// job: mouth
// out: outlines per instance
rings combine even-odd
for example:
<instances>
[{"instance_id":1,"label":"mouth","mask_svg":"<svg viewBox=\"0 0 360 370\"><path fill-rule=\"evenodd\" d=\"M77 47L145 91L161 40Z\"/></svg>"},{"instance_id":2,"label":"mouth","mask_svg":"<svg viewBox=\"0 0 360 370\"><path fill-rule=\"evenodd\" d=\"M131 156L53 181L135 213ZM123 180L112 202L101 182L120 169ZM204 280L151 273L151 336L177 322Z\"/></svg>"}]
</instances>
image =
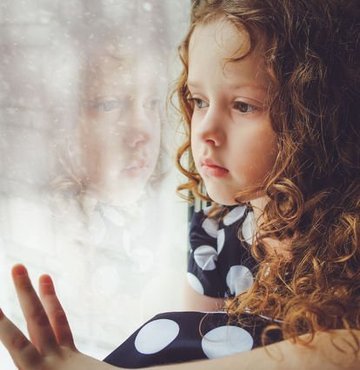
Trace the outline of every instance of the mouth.
<instances>
[{"instance_id":1,"label":"mouth","mask_svg":"<svg viewBox=\"0 0 360 370\"><path fill-rule=\"evenodd\" d=\"M134 159L129 162L121 171L124 174L130 176L137 176L143 173L149 166L148 162L144 159Z\"/></svg>"},{"instance_id":2,"label":"mouth","mask_svg":"<svg viewBox=\"0 0 360 370\"><path fill-rule=\"evenodd\" d=\"M229 172L229 170L228 169L221 166L216 162L212 160L208 159L204 159L201 163L201 167L205 175L220 177L226 176Z\"/></svg>"}]
</instances>

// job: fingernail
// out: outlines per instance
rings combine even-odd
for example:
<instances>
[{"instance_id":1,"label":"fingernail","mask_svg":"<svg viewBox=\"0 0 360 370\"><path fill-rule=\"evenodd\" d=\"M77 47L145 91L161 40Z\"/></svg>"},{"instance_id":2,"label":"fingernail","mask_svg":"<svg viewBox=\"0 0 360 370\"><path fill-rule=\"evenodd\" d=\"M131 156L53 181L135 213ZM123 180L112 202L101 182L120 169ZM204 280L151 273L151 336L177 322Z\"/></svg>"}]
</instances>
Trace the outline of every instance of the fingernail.
<instances>
[{"instance_id":1,"label":"fingernail","mask_svg":"<svg viewBox=\"0 0 360 370\"><path fill-rule=\"evenodd\" d=\"M55 294L55 292L51 277L48 275L42 275L40 278L40 282L42 289L43 293L48 294Z\"/></svg>"},{"instance_id":2,"label":"fingernail","mask_svg":"<svg viewBox=\"0 0 360 370\"><path fill-rule=\"evenodd\" d=\"M27 275L27 271L25 267L26 266L20 265L16 265L13 267L13 271L16 276L23 276Z\"/></svg>"},{"instance_id":3,"label":"fingernail","mask_svg":"<svg viewBox=\"0 0 360 370\"><path fill-rule=\"evenodd\" d=\"M49 285L52 284L52 281L50 276L48 275L42 275L41 278L41 284L45 285Z\"/></svg>"}]
</instances>

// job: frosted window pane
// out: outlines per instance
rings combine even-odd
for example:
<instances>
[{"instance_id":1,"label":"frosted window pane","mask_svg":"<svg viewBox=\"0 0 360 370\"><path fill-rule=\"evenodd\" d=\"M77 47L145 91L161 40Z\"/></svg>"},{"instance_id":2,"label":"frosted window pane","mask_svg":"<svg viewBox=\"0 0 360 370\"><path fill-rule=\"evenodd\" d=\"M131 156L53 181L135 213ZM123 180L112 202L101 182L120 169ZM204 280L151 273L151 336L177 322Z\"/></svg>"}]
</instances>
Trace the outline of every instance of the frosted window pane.
<instances>
[{"instance_id":1,"label":"frosted window pane","mask_svg":"<svg viewBox=\"0 0 360 370\"><path fill-rule=\"evenodd\" d=\"M179 0L77 0L67 1L27 0L2 0L0 6L0 127L1 131L0 142L0 276L1 282L0 303L6 313L25 329L21 313L15 301L9 273L11 266L18 262L25 263L35 281L41 273L50 273L53 277L72 326L79 349L101 359L118 345L140 324L158 311L174 309L181 305L180 285L185 274L186 252L186 205L174 194L179 177L174 168L176 118L165 111L167 93L180 68L177 58L177 46L183 36L187 25L190 2ZM4 353L0 351L0 362L5 361Z\"/></svg>"}]
</instances>

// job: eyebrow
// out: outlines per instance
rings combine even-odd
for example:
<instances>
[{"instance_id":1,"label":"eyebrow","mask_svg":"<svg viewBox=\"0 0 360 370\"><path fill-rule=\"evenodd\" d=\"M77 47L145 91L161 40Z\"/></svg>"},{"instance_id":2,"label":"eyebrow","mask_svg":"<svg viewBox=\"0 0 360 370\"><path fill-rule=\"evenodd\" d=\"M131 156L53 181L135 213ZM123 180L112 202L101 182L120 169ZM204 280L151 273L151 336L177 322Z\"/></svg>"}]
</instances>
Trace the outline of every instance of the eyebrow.
<instances>
[{"instance_id":1,"label":"eyebrow","mask_svg":"<svg viewBox=\"0 0 360 370\"><path fill-rule=\"evenodd\" d=\"M262 85L253 84L249 83L246 83L242 84L237 84L229 85L229 87L233 90L239 90L245 88L251 88L259 90L267 91L267 89ZM187 86L193 88L201 88L201 83L199 83L195 81L189 81L188 79L187 84Z\"/></svg>"}]
</instances>

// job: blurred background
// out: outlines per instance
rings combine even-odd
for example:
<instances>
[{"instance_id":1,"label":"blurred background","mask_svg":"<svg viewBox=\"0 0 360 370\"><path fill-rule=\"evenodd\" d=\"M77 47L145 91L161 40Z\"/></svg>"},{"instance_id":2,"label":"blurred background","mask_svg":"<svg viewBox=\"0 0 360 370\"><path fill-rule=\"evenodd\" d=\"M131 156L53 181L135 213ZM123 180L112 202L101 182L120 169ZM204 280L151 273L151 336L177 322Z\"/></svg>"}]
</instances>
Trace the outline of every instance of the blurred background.
<instances>
[{"instance_id":1,"label":"blurred background","mask_svg":"<svg viewBox=\"0 0 360 370\"><path fill-rule=\"evenodd\" d=\"M34 283L43 272L51 274L73 330L78 349L101 360L114 349L142 323L158 312L182 309L182 286L186 269L187 219L187 204L174 194L176 186L182 179L173 166L176 148L182 139L179 135L178 117L172 109L167 109L167 97L180 70L177 48L187 28L191 1L177 0L2 0L0 4L0 142L0 308L25 331L25 326L10 278L10 267L19 262L26 265ZM0 369L15 369L4 349L0 347Z\"/></svg>"}]
</instances>

